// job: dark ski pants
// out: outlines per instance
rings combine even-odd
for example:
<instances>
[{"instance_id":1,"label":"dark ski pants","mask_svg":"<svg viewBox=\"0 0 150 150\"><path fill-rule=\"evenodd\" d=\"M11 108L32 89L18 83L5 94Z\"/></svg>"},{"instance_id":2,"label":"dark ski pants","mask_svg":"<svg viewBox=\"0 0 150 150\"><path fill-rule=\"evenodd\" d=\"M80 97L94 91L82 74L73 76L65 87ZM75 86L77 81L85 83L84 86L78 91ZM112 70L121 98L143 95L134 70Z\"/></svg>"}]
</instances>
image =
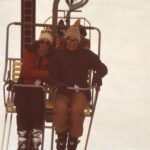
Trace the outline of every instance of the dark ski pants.
<instances>
[{"instance_id":1,"label":"dark ski pants","mask_svg":"<svg viewBox=\"0 0 150 150\"><path fill-rule=\"evenodd\" d=\"M54 105L54 111L53 122L57 133L63 133L67 131L68 132L70 137L78 138L78 137L82 136L83 130L83 124L85 116L84 115L84 110L88 103L88 101L86 95L82 92L75 92L70 95L72 96L67 96L63 94L57 94L56 97Z\"/></svg>"},{"instance_id":2,"label":"dark ski pants","mask_svg":"<svg viewBox=\"0 0 150 150\"><path fill-rule=\"evenodd\" d=\"M44 118L44 92L42 89L38 88L30 88L20 87L16 89L15 101L17 114L17 130L25 130L30 131L35 128L42 129Z\"/></svg>"}]
</instances>

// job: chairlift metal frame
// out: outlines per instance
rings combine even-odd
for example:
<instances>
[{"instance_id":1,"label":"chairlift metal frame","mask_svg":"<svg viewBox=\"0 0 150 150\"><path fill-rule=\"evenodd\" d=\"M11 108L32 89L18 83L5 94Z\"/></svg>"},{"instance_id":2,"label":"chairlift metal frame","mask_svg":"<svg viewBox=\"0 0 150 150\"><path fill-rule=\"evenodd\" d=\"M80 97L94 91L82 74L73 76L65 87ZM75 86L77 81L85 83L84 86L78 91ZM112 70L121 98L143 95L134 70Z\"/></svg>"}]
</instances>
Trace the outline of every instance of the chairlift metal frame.
<instances>
[{"instance_id":1,"label":"chairlift metal frame","mask_svg":"<svg viewBox=\"0 0 150 150\"><path fill-rule=\"evenodd\" d=\"M55 0L54 3L55 3L53 6L53 17L48 17L44 23L44 24L39 23L31 24L27 23L29 24L18 22L13 22L9 24L8 23L6 34L6 43L5 60L5 64L3 80L4 83L3 90L4 103L5 109L6 107L7 102L6 97L11 93L6 93L6 87L7 83L10 79L10 75L9 64L10 59L17 59L15 58L9 58L9 43L10 27L14 25L19 26L28 25L38 27L43 27L52 26L53 28L53 32L56 32L57 26L57 24L56 23L58 18L64 18L62 17L58 17L58 11L57 9L57 14L54 10L54 8L58 7L59 1L61 0ZM85 146L84 150L87 150L87 147L89 139L91 129L95 111L98 97L99 89L95 88L94 88L90 91L92 91L92 99L91 103L92 103L91 107L92 113L91 113L88 131L86 139ZM8 114L10 113L10 117L8 133L7 140L6 149L8 149L11 132L11 128L12 122L13 112L10 112L9 113L6 108L4 125L3 136L2 141L1 150L3 150L4 145L5 141L5 137L6 127L8 119ZM100 58L101 35L101 34L100 30L96 27L92 27L89 21L85 18L80 18L82 19L90 25L88 26L84 26L84 28L90 31L90 34L93 30L97 31L98 35L98 39L97 42L98 48L97 53ZM70 20L71 19L79 19L76 17L70 17L70 13L81 7L82 7L89 1L87 0L81 0L81 3L76 4L76 6L75 6L68 4L69 5L69 9L67 17L69 18L69 22ZM52 126L50 128L52 129L51 144L51 150L53 150L54 138L54 127L52 122ZM41 148L41 150L43 150L44 144L44 131L43 134L43 142ZM52 19L52 24L46 24L46 22L50 19ZM91 38L91 33L90 35L90 40ZM69 26L71 25L69 24L68 24ZM68 27L67 25L66 29Z\"/></svg>"}]
</instances>

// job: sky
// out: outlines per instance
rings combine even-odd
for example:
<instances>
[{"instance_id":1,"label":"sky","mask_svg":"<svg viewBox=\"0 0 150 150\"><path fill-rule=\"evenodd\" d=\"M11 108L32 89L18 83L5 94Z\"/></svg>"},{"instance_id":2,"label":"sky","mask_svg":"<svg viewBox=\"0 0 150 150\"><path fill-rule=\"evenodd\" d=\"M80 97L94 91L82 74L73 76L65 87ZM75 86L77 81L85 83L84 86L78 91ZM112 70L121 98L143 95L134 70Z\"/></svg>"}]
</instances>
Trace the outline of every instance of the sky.
<instances>
[{"instance_id":1,"label":"sky","mask_svg":"<svg viewBox=\"0 0 150 150\"><path fill-rule=\"evenodd\" d=\"M103 84L98 100L89 143L88 150L150 150L150 141L149 143L150 136L150 91L149 93L150 85L150 41L149 43L150 35L150 0L89 0L88 4L82 8L82 12L75 15L85 17L91 22L92 26L98 27L101 31L102 36L101 41L101 60L107 65L109 72L107 76L103 80ZM1 51L0 60L0 71L1 69L0 79L2 82L4 67L6 26L11 22L20 21L20 0L0 0L0 17L1 21L0 26L0 53ZM52 1L48 0L37 0L37 17L36 19L38 23L42 23L51 15L52 9ZM20 45L19 29L15 27L11 30L10 45L10 54L17 56ZM0 123L1 121L3 124L4 116L3 97L2 84L0 85ZM16 147L17 139L15 130L16 128L14 119L13 131L12 134L15 138L11 139L11 147ZM84 134L78 149L82 150L84 146L84 142L87 129L88 119L85 122ZM64 1L60 0L60 9L65 8ZM92 47L94 52L97 43L93 41ZM2 130L0 130L0 139L2 134Z\"/></svg>"}]
</instances>

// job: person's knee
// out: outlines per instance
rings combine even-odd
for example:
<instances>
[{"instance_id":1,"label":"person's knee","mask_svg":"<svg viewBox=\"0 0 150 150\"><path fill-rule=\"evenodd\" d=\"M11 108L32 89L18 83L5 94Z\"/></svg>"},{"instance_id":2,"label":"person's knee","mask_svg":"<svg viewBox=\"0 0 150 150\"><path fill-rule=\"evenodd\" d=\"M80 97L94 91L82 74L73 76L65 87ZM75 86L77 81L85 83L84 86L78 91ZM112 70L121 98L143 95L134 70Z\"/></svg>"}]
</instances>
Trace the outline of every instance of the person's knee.
<instances>
[{"instance_id":1,"label":"person's knee","mask_svg":"<svg viewBox=\"0 0 150 150\"><path fill-rule=\"evenodd\" d=\"M72 105L70 111L72 115L77 116L82 116L84 114L84 110L87 104L87 100L85 94L81 92L77 93L76 93L73 98L72 101L73 99Z\"/></svg>"},{"instance_id":2,"label":"person's knee","mask_svg":"<svg viewBox=\"0 0 150 150\"><path fill-rule=\"evenodd\" d=\"M70 110L71 117L72 116L78 117L83 116L84 112L84 109L82 107L78 106L72 106Z\"/></svg>"},{"instance_id":3,"label":"person's knee","mask_svg":"<svg viewBox=\"0 0 150 150\"><path fill-rule=\"evenodd\" d=\"M68 109L66 104L60 101L57 101L54 106L54 113L61 114L62 114L66 113Z\"/></svg>"},{"instance_id":4,"label":"person's knee","mask_svg":"<svg viewBox=\"0 0 150 150\"><path fill-rule=\"evenodd\" d=\"M56 98L56 101L54 105L54 113L61 114L67 113L68 109L68 105L65 97L63 96L60 97L60 96Z\"/></svg>"}]
</instances>

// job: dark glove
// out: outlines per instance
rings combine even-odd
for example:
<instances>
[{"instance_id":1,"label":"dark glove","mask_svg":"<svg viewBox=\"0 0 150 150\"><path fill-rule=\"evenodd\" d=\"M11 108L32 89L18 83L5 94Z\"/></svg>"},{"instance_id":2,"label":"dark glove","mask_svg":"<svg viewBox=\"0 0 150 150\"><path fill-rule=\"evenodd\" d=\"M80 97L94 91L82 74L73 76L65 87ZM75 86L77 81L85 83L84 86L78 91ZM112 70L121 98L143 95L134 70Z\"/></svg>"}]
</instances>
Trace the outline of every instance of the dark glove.
<instances>
[{"instance_id":1,"label":"dark glove","mask_svg":"<svg viewBox=\"0 0 150 150\"><path fill-rule=\"evenodd\" d=\"M102 79L98 73L94 73L93 78L92 85L94 85L101 86L102 84Z\"/></svg>"}]
</instances>

